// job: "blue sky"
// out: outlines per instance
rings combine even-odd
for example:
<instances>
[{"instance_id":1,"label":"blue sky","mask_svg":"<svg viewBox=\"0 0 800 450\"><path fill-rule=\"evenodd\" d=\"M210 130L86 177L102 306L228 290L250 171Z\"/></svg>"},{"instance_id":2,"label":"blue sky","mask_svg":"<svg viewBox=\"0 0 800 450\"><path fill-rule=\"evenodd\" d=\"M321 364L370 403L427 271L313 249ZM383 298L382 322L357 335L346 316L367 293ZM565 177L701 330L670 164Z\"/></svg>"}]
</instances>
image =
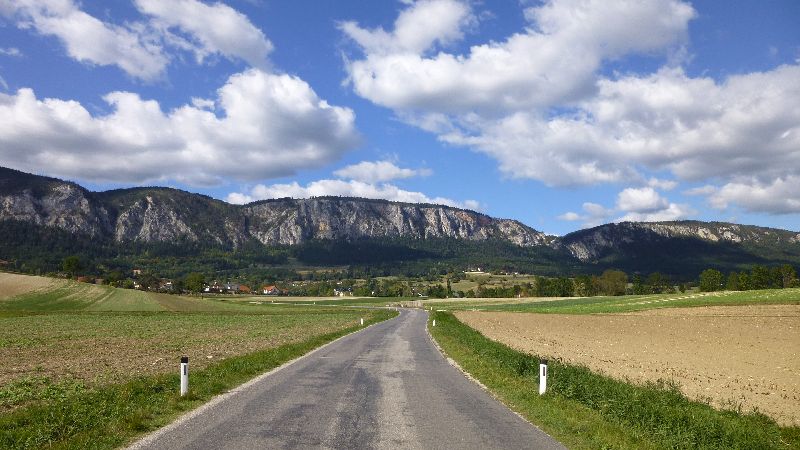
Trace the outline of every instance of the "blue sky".
<instances>
[{"instance_id":1,"label":"blue sky","mask_svg":"<svg viewBox=\"0 0 800 450\"><path fill-rule=\"evenodd\" d=\"M0 0L0 165L76 181L94 190L150 184L172 186L238 203L280 196L345 195L440 203L480 210L493 216L516 219L553 235L617 220L719 220L800 230L800 4L796 1L719 1L501 0L489 2L450 0L386 1L229 0L224 2L136 0L94 1L56 0Z\"/></svg>"}]
</instances>

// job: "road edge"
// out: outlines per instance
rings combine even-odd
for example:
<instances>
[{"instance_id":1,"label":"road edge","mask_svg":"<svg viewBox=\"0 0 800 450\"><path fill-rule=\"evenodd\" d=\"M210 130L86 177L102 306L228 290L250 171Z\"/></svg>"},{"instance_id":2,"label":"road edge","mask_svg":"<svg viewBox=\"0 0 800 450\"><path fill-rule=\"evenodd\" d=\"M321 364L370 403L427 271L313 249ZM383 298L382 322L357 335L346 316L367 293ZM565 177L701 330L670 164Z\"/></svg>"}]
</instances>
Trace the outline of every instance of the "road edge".
<instances>
[{"instance_id":1,"label":"road edge","mask_svg":"<svg viewBox=\"0 0 800 450\"><path fill-rule=\"evenodd\" d=\"M350 336L361 332L373 326L395 320L400 317L401 313L397 307L398 315L387 320L380 321L346 334L291 360L284 363L241 384L226 392L219 394L200 406L185 413L168 424L153 431L136 440L132 443L121 448L128 450L139 450L149 445L165 434L179 427L184 423L200 415L231 397L272 375L312 355L341 340Z\"/></svg>"},{"instance_id":2,"label":"road edge","mask_svg":"<svg viewBox=\"0 0 800 450\"><path fill-rule=\"evenodd\" d=\"M536 429L550 438L566 449L563 443L551 435L529 420L520 413L512 408L504 402L492 391L478 379L474 377L462 367L453 359L447 355L430 332L430 328L427 319L425 329L428 337L438 351L449 364L454 367L466 378L477 385L505 408Z\"/></svg>"}]
</instances>

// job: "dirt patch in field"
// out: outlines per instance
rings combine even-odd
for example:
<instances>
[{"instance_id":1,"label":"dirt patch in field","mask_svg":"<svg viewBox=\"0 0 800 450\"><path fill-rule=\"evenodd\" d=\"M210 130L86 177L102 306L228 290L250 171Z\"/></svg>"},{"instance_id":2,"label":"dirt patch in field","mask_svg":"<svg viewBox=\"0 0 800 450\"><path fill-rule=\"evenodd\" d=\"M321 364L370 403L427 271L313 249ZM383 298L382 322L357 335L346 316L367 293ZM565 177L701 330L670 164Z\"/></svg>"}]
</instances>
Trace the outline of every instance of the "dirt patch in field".
<instances>
[{"instance_id":1,"label":"dirt patch in field","mask_svg":"<svg viewBox=\"0 0 800 450\"><path fill-rule=\"evenodd\" d=\"M0 300L2 300L30 292L40 289L49 288L58 281L48 278L30 276L0 272Z\"/></svg>"},{"instance_id":2,"label":"dirt patch in field","mask_svg":"<svg viewBox=\"0 0 800 450\"><path fill-rule=\"evenodd\" d=\"M617 378L638 381L673 380L689 398L707 400L714 406L728 409L741 406L744 411L756 409L784 425L800 425L800 305L764 305L757 306L708 307L652 310L638 313L607 315L569 315L490 312L457 312L457 318L491 338L522 351L584 365L591 369Z\"/></svg>"}]
</instances>

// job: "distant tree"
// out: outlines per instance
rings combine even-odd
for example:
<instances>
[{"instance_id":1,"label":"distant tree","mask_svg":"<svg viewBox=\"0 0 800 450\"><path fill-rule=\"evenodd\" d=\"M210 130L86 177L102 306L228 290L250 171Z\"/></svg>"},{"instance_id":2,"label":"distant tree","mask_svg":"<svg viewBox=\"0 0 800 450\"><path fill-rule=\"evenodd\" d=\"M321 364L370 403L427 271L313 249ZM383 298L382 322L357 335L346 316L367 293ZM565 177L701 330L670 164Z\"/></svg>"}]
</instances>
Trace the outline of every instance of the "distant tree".
<instances>
[{"instance_id":1,"label":"distant tree","mask_svg":"<svg viewBox=\"0 0 800 450\"><path fill-rule=\"evenodd\" d=\"M183 292L185 289L184 281L181 277L177 279L173 280L172 288L172 292L179 293Z\"/></svg>"},{"instance_id":2,"label":"distant tree","mask_svg":"<svg viewBox=\"0 0 800 450\"><path fill-rule=\"evenodd\" d=\"M647 293L647 289L642 279L641 275L637 274L633 276L633 287L632 285L633 294L637 295L641 295Z\"/></svg>"},{"instance_id":3,"label":"distant tree","mask_svg":"<svg viewBox=\"0 0 800 450\"><path fill-rule=\"evenodd\" d=\"M738 275L738 282L739 290L748 290L752 289L751 278L747 272L743 271Z\"/></svg>"},{"instance_id":4,"label":"distant tree","mask_svg":"<svg viewBox=\"0 0 800 450\"><path fill-rule=\"evenodd\" d=\"M62 263L62 268L65 272L69 273L71 277L75 277L76 273L82 269L82 262L78 256L73 255L65 258Z\"/></svg>"},{"instance_id":5,"label":"distant tree","mask_svg":"<svg viewBox=\"0 0 800 450\"><path fill-rule=\"evenodd\" d=\"M144 291L145 290L158 289L160 281L158 277L151 272L147 271L140 274L138 278L139 283Z\"/></svg>"},{"instance_id":6,"label":"distant tree","mask_svg":"<svg viewBox=\"0 0 800 450\"><path fill-rule=\"evenodd\" d=\"M797 275L794 267L788 264L785 264L780 267L781 287L786 288L792 287L797 284Z\"/></svg>"},{"instance_id":7,"label":"distant tree","mask_svg":"<svg viewBox=\"0 0 800 450\"><path fill-rule=\"evenodd\" d=\"M726 284L726 290L732 291L736 291L740 290L739 285L739 274L733 270L728 276Z\"/></svg>"},{"instance_id":8,"label":"distant tree","mask_svg":"<svg viewBox=\"0 0 800 450\"><path fill-rule=\"evenodd\" d=\"M665 292L667 289L669 284L667 278L659 272L654 272L649 275L647 280L647 284L649 288L651 293L659 294Z\"/></svg>"},{"instance_id":9,"label":"distant tree","mask_svg":"<svg viewBox=\"0 0 800 450\"><path fill-rule=\"evenodd\" d=\"M113 286L119 286L121 282L124 278L124 276L120 270L114 270L107 274L106 279L106 283Z\"/></svg>"},{"instance_id":10,"label":"distant tree","mask_svg":"<svg viewBox=\"0 0 800 450\"><path fill-rule=\"evenodd\" d=\"M722 281L723 277L722 273L715 269L706 269L700 274L700 278L699 283L701 292L711 292L720 290L722 287Z\"/></svg>"},{"instance_id":11,"label":"distant tree","mask_svg":"<svg viewBox=\"0 0 800 450\"><path fill-rule=\"evenodd\" d=\"M197 293L201 292L203 288L205 283L205 279L204 275L199 273L194 272L188 274L185 278L183 283L186 289L187 290L193 293Z\"/></svg>"},{"instance_id":12,"label":"distant tree","mask_svg":"<svg viewBox=\"0 0 800 450\"><path fill-rule=\"evenodd\" d=\"M754 265L751 271L750 281L751 285L751 289L766 289L770 287L770 279L771 279L769 270L765 266L759 265Z\"/></svg>"},{"instance_id":13,"label":"distant tree","mask_svg":"<svg viewBox=\"0 0 800 450\"><path fill-rule=\"evenodd\" d=\"M626 273L619 270L608 269L599 277L596 280L598 291L603 294L616 296L625 294L627 286L628 278Z\"/></svg>"},{"instance_id":14,"label":"distant tree","mask_svg":"<svg viewBox=\"0 0 800 450\"><path fill-rule=\"evenodd\" d=\"M593 285L592 281L592 277L585 275L580 275L575 278L574 283L574 292L576 296L586 297L594 295Z\"/></svg>"}]
</instances>

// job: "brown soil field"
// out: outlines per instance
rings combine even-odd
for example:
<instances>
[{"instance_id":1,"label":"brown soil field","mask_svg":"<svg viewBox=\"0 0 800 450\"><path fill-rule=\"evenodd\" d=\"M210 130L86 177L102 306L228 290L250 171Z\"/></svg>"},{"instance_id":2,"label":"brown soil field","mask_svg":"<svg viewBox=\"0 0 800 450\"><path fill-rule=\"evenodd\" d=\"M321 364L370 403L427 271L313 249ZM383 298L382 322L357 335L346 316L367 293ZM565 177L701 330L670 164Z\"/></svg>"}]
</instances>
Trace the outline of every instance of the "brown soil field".
<instances>
[{"instance_id":1,"label":"brown soil field","mask_svg":"<svg viewBox=\"0 0 800 450\"><path fill-rule=\"evenodd\" d=\"M455 313L459 319L488 337L522 351L586 366L595 371L617 378L638 382L664 380L674 381L688 398L706 401L716 407L728 409L740 407L746 412L755 409L773 418L782 425L800 425L800 305L765 305L759 306L701 307L651 310L637 313L606 315L571 315L465 311Z\"/></svg>"},{"instance_id":2,"label":"brown soil field","mask_svg":"<svg viewBox=\"0 0 800 450\"><path fill-rule=\"evenodd\" d=\"M37 277L0 272L0 300L10 298L15 296L33 291L38 289L47 288L54 284L54 280L49 278Z\"/></svg>"}]
</instances>

